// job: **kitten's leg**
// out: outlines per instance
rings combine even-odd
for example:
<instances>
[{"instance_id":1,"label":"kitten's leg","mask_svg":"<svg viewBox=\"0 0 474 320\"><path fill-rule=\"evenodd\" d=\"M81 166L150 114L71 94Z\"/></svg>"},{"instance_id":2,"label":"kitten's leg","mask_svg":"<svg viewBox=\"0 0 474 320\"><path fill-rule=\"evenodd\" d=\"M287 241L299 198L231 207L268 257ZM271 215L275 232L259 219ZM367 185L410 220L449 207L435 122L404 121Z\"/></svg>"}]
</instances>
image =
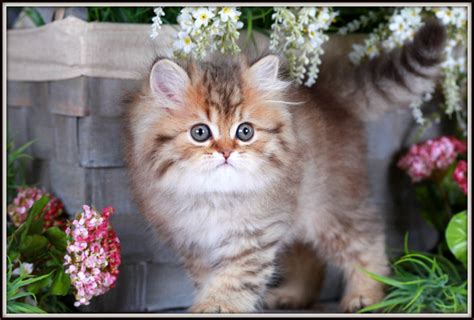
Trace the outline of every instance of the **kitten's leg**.
<instances>
[{"instance_id":1,"label":"kitten's leg","mask_svg":"<svg viewBox=\"0 0 474 320\"><path fill-rule=\"evenodd\" d=\"M376 212L371 208L366 208L358 212L353 212L352 217L342 216L339 218L338 225L328 229L320 234L319 244L324 250L324 254L332 262L339 266L343 269L346 282L346 287L341 302L341 308L345 311L352 312L369 305L379 302L384 296L384 286L380 283L372 279L361 270L362 269L381 275L389 275L388 260L385 251L385 239L382 222L378 220L376 215L368 216L368 213ZM352 220L353 217L365 217L364 220Z\"/></svg>"},{"instance_id":2,"label":"kitten's leg","mask_svg":"<svg viewBox=\"0 0 474 320\"><path fill-rule=\"evenodd\" d=\"M191 312L200 313L214 313L218 312L223 313L252 312L257 309L266 290L266 286L274 271L274 261L278 245L278 241L273 241L260 245L256 245L252 240L253 245L242 247L232 255L220 257L217 263L212 267L207 279L198 293L194 304L190 309Z\"/></svg>"},{"instance_id":3,"label":"kitten's leg","mask_svg":"<svg viewBox=\"0 0 474 320\"><path fill-rule=\"evenodd\" d=\"M318 256L316 251L308 245L303 244L298 242L285 249L280 256L277 263L278 267L282 274L283 280L279 286L269 289L265 296L265 303L267 308L272 309L284 308L293 309L301 309L306 308L314 302L321 288L324 279L325 265L322 259Z\"/></svg>"},{"instance_id":4,"label":"kitten's leg","mask_svg":"<svg viewBox=\"0 0 474 320\"><path fill-rule=\"evenodd\" d=\"M352 257L349 249L343 263L344 274L346 281L346 285L343 297L341 301L341 309L348 312L354 312L364 307L378 302L384 298L384 285L372 279L365 274L358 267L376 274L388 276L389 270L387 260L384 250L383 239L374 237L371 244L367 242L366 252L359 252L357 257Z\"/></svg>"}]
</instances>

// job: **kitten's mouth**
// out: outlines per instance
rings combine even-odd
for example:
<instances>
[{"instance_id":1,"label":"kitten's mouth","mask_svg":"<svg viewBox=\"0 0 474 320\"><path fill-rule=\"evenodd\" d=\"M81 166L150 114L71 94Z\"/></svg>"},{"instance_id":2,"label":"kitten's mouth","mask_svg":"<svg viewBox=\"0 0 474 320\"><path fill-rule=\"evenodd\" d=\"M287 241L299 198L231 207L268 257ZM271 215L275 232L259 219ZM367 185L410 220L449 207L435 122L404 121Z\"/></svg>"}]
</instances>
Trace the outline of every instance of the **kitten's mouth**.
<instances>
[{"instance_id":1,"label":"kitten's mouth","mask_svg":"<svg viewBox=\"0 0 474 320\"><path fill-rule=\"evenodd\" d=\"M231 167L233 168L234 166L228 162L226 161L216 166L216 169L221 167L225 168L227 167Z\"/></svg>"}]
</instances>

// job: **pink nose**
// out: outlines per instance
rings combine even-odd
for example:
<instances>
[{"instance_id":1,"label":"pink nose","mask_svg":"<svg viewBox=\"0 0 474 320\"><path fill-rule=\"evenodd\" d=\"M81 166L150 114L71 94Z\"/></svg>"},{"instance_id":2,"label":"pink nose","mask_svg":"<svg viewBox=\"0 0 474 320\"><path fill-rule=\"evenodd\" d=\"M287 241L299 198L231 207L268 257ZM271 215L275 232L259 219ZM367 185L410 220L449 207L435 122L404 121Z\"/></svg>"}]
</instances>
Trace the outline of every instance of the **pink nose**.
<instances>
[{"instance_id":1,"label":"pink nose","mask_svg":"<svg viewBox=\"0 0 474 320\"><path fill-rule=\"evenodd\" d=\"M227 160L230 156L230 154L233 152L230 150L225 150L220 152L222 153L224 158Z\"/></svg>"}]
</instances>

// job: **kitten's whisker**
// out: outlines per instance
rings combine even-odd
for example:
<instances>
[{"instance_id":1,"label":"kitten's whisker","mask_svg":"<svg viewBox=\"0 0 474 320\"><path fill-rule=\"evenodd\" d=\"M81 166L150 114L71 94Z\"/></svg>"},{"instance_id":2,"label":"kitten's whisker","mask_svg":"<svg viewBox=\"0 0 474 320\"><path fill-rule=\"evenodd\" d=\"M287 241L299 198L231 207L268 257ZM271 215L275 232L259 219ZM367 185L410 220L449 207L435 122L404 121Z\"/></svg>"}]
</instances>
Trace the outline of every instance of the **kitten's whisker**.
<instances>
[{"instance_id":1,"label":"kitten's whisker","mask_svg":"<svg viewBox=\"0 0 474 320\"><path fill-rule=\"evenodd\" d=\"M305 103L304 101L294 102L278 100L264 100L267 102L275 103L279 103L291 105L300 105Z\"/></svg>"}]
</instances>

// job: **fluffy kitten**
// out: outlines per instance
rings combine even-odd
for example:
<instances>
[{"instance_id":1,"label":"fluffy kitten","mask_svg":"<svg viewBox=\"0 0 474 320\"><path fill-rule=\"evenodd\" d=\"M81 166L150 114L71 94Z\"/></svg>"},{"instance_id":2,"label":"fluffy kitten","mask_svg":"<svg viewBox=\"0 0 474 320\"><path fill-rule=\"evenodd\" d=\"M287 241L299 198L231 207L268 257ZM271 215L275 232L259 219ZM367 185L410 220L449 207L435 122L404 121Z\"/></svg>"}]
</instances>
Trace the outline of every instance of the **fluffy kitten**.
<instances>
[{"instance_id":1,"label":"fluffy kitten","mask_svg":"<svg viewBox=\"0 0 474 320\"><path fill-rule=\"evenodd\" d=\"M344 310L353 311L383 299L383 287L363 274L359 268L385 275L389 273L385 251L383 221L369 200L363 120L378 112L397 107L406 107L434 86L445 36L444 28L431 22L421 29L412 42L384 57L377 58L330 81L321 77L316 86L310 89L293 86L279 75L279 59L270 55L252 63L230 57L204 62L174 62L168 59L159 59L154 65L142 90L131 97L127 117L127 158L134 195L141 210L163 239L169 243L181 257L197 288L197 297L190 311L195 312L251 312L259 309L264 301L271 308L284 304L293 307L301 307L311 302L319 286L324 260L337 265L344 271L346 286L341 305ZM268 289L268 285L278 261L283 266L284 280L280 287Z\"/></svg>"}]
</instances>

